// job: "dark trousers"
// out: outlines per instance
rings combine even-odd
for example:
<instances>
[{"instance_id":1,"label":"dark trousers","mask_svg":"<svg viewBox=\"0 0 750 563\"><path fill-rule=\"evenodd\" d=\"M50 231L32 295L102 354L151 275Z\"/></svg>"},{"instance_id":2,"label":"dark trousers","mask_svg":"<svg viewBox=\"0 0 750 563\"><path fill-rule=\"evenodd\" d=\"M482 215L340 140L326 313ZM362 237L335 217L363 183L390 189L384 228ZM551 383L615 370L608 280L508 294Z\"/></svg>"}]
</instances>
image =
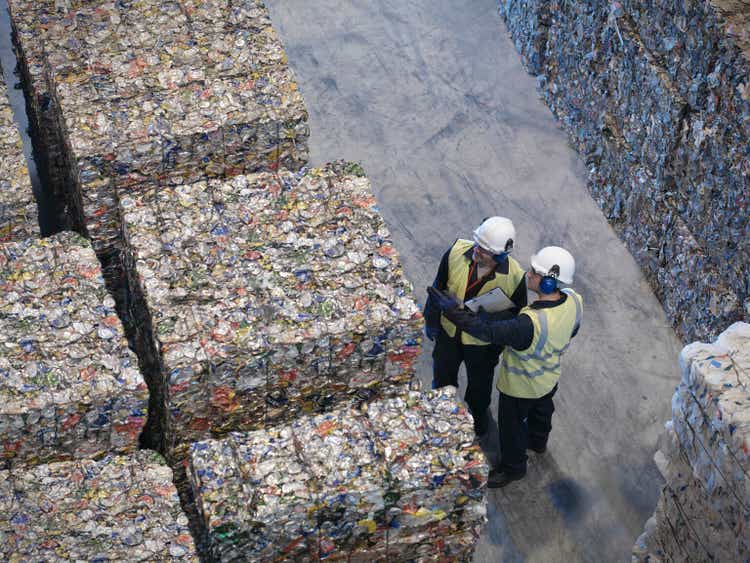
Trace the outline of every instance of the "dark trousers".
<instances>
[{"instance_id":1,"label":"dark trousers","mask_svg":"<svg viewBox=\"0 0 750 563\"><path fill-rule=\"evenodd\" d=\"M555 410L553 401L553 397L557 390L557 384L546 396L535 399L527 399L512 397L501 392L499 395L498 420L501 450L501 463L498 470L514 474L525 474L527 462L526 446L538 449L545 447L551 430L551 419Z\"/></svg>"},{"instance_id":2,"label":"dark trousers","mask_svg":"<svg viewBox=\"0 0 750 563\"><path fill-rule=\"evenodd\" d=\"M492 387L494 376L494 369L498 362L499 350L496 346L489 345L483 346L465 345L461 343L460 338L452 338L441 328L435 342L433 353L433 384L435 388L451 385L458 387L458 372L462 362L466 364L467 380L467 387L464 398L475 420L474 426L477 434L484 434L487 430L488 418L486 413L491 401ZM457 336L461 335L457 330Z\"/></svg>"}]
</instances>

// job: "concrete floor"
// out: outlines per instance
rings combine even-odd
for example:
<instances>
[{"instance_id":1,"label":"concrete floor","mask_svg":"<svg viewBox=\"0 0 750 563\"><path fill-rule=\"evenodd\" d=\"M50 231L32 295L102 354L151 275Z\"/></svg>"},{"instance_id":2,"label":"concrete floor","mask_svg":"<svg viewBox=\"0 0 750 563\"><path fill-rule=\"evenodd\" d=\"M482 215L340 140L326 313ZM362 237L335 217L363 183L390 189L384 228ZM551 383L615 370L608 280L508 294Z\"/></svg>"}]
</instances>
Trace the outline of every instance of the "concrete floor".
<instances>
[{"instance_id":1,"label":"concrete floor","mask_svg":"<svg viewBox=\"0 0 750 563\"><path fill-rule=\"evenodd\" d=\"M522 263L541 245L559 244L572 250L579 267L575 286L585 298L584 326L564 359L550 448L546 456L532 456L527 478L500 491L489 491L489 522L479 542L475 562L629 561L632 545L654 508L662 480L652 460L658 434L670 414L670 398L680 378L676 359L681 348L658 303L633 260L589 196L585 186L586 170L545 106L536 96L534 78L527 75L499 17L495 0L371 0L365 3L336 0L267 0L275 25L283 40L310 112L312 164L343 158L363 163L421 303L442 254L457 236L467 237L482 218L495 213L512 217L519 233L515 255ZM420 364L420 378L430 381L429 342ZM488 456L497 456L497 445L490 446Z\"/></svg>"}]
</instances>

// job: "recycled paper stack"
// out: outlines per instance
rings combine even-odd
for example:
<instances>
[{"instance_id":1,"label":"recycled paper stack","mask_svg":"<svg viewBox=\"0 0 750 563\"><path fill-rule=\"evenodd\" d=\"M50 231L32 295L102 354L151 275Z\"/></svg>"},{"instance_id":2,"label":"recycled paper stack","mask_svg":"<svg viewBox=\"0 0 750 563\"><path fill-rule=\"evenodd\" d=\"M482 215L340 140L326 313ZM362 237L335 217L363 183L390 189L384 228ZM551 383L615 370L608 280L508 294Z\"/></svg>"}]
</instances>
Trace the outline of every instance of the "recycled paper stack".
<instances>
[{"instance_id":1,"label":"recycled paper stack","mask_svg":"<svg viewBox=\"0 0 750 563\"><path fill-rule=\"evenodd\" d=\"M19 241L30 238L40 238L37 208L24 155L22 142L14 120L5 83L0 80L0 243Z\"/></svg>"},{"instance_id":2,"label":"recycled paper stack","mask_svg":"<svg viewBox=\"0 0 750 563\"><path fill-rule=\"evenodd\" d=\"M454 388L445 388L425 394L414 391L367 405L367 410L343 409L326 414L298 419L294 424L250 433L233 433L224 440L199 442L191 447L190 479L210 542L211 556L220 561L236 560L271 561L281 560L312 561L320 560L373 561L438 560L469 561L485 518L484 490L488 467L479 446L473 445L473 426L467 412L457 401Z\"/></svg>"},{"instance_id":3,"label":"recycled paper stack","mask_svg":"<svg viewBox=\"0 0 750 563\"><path fill-rule=\"evenodd\" d=\"M157 454L145 450L123 457L108 456L99 461L87 460L46 464L23 471L0 471L0 555L3 561L153 561L159 560L198 561L195 548L173 484L171 471Z\"/></svg>"},{"instance_id":4,"label":"recycled paper stack","mask_svg":"<svg viewBox=\"0 0 750 563\"><path fill-rule=\"evenodd\" d=\"M266 173L157 189L123 198L122 204L130 286L142 288L147 308L132 313L137 325L153 325L169 387L169 409L173 416L176 443L190 442L236 430L256 429L294 419L302 412L323 412L336 403L366 397L409 382L413 376L412 364L420 350L421 317L386 227L378 211L367 180L356 165L337 162L325 168L296 173L282 171L279 175ZM142 350L157 349L141 339Z\"/></svg>"},{"instance_id":5,"label":"recycled paper stack","mask_svg":"<svg viewBox=\"0 0 750 563\"><path fill-rule=\"evenodd\" d=\"M67 194L69 210L74 213L82 209L83 221L98 253L118 248L120 227L115 194L162 184L180 184L207 178L286 167L296 170L307 160L307 114L279 40L271 26L265 6L261 2L222 0L203 1L73 2L67 10L55 1L11 0L11 15L18 33L20 48L30 72L34 103L49 104L56 124L51 124L45 107L38 108L50 144L62 143L67 181L71 187ZM41 56L35 44L44 44Z\"/></svg>"},{"instance_id":6,"label":"recycled paper stack","mask_svg":"<svg viewBox=\"0 0 750 563\"><path fill-rule=\"evenodd\" d=\"M0 355L0 468L95 456L115 451L122 452L137 448L139 434L146 420L148 393L138 369L136 357L128 348L113 302L105 289L98 261L87 240L75 234L65 233L51 238L0 245L0 337L3 351Z\"/></svg>"},{"instance_id":7,"label":"recycled paper stack","mask_svg":"<svg viewBox=\"0 0 750 563\"><path fill-rule=\"evenodd\" d=\"M750 557L750 534L746 528L750 512L750 392L750 323L734 323L712 344L694 343L684 348L680 359L683 370L682 382L673 398L673 420L667 423L667 430L660 440L660 451L654 456L666 482L654 516L646 525L646 531L638 540L634 549L635 560L642 561L745 561Z\"/></svg>"}]
</instances>

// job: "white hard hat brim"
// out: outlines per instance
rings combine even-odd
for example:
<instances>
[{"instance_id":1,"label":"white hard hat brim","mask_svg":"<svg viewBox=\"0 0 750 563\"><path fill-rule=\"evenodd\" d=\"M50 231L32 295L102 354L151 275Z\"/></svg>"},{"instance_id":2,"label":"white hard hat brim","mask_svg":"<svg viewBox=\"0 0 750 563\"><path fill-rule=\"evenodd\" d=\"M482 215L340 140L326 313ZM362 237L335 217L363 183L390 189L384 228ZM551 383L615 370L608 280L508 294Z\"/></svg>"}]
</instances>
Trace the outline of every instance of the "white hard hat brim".
<instances>
[{"instance_id":1,"label":"white hard hat brim","mask_svg":"<svg viewBox=\"0 0 750 563\"><path fill-rule=\"evenodd\" d=\"M548 271L546 267L540 263L536 254L533 254L530 261L532 267L537 274L544 275ZM572 279L561 276L557 277L558 282L562 283L567 285L572 283Z\"/></svg>"}]
</instances>

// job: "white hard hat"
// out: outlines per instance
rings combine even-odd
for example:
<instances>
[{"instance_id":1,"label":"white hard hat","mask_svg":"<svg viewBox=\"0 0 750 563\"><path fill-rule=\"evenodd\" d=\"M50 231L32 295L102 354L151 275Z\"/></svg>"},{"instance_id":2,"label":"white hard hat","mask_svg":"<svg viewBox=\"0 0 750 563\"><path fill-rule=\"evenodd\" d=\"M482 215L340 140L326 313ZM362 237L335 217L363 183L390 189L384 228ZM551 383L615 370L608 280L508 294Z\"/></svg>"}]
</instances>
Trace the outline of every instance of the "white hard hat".
<instances>
[{"instance_id":1,"label":"white hard hat","mask_svg":"<svg viewBox=\"0 0 750 563\"><path fill-rule=\"evenodd\" d=\"M572 284L575 271L575 261L572 255L566 250L560 247L554 246L548 246L541 249L531 257L531 265L535 272L541 275L553 275L561 282L567 284Z\"/></svg>"},{"instance_id":2,"label":"white hard hat","mask_svg":"<svg viewBox=\"0 0 750 563\"><path fill-rule=\"evenodd\" d=\"M504 217L495 216L485 219L479 227L474 231L473 236L474 240L479 246L493 254L498 254L512 250L516 232L511 220Z\"/></svg>"}]
</instances>

